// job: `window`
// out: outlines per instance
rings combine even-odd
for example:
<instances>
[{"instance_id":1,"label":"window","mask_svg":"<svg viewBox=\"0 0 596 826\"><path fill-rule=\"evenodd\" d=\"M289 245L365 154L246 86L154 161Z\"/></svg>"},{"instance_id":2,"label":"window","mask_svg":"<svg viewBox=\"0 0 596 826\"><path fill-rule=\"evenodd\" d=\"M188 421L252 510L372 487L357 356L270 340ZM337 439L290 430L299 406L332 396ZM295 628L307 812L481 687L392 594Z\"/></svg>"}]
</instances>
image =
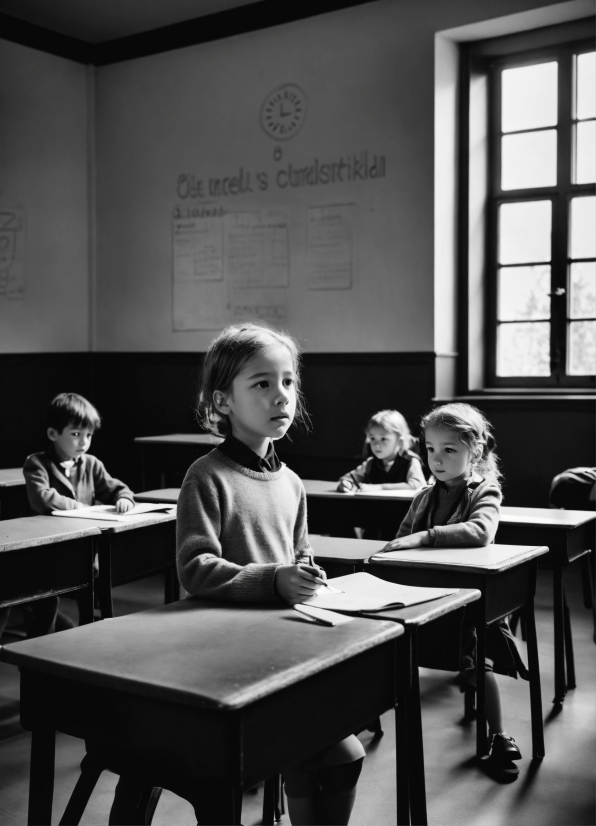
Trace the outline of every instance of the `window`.
<instances>
[{"instance_id":1,"label":"window","mask_svg":"<svg viewBox=\"0 0 596 826\"><path fill-rule=\"evenodd\" d=\"M594 41L577 40L535 49L481 57L480 64L486 80L487 156L485 287L485 384L495 387L593 387L596 368L596 71Z\"/></svg>"}]
</instances>

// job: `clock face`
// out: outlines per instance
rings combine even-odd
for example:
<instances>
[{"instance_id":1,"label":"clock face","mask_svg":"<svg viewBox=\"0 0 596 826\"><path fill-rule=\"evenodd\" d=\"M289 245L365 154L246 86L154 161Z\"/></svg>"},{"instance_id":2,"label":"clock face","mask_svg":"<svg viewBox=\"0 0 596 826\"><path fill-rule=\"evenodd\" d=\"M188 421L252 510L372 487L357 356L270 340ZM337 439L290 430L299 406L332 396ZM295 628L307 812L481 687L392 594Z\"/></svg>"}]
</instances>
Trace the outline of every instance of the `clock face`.
<instances>
[{"instance_id":1,"label":"clock face","mask_svg":"<svg viewBox=\"0 0 596 826\"><path fill-rule=\"evenodd\" d=\"M307 104L305 94L301 88L294 84L283 84L272 91L265 99L261 107L260 118L261 125L266 134L277 141L287 140L295 136L302 126L305 120Z\"/></svg>"}]
</instances>

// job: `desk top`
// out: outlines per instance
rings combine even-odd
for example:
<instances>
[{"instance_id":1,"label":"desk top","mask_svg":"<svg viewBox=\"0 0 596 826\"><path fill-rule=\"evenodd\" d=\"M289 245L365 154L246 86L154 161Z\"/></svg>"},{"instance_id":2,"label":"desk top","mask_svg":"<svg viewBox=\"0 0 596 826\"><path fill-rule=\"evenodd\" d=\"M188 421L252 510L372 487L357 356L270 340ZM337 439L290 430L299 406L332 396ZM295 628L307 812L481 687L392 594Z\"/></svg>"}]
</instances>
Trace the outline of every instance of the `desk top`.
<instances>
[{"instance_id":1,"label":"desk top","mask_svg":"<svg viewBox=\"0 0 596 826\"><path fill-rule=\"evenodd\" d=\"M193 706L224 710L238 709L376 646L401 636L405 629L394 622L360 619L334 627L327 627L302 620L291 608L252 606L200 600L192 598L150 610L83 626L55 634L12 644L0 649L0 658L14 664L104 687Z\"/></svg>"},{"instance_id":2,"label":"desk top","mask_svg":"<svg viewBox=\"0 0 596 826\"><path fill-rule=\"evenodd\" d=\"M180 492L180 488L165 488L167 489L152 490L134 494L135 501L146 503L158 503L177 504Z\"/></svg>"},{"instance_id":3,"label":"desk top","mask_svg":"<svg viewBox=\"0 0 596 826\"><path fill-rule=\"evenodd\" d=\"M382 540L368 540L364 539L335 537L310 534L309 540L316 558L338 561L353 562L364 561L380 551L388 543Z\"/></svg>"},{"instance_id":4,"label":"desk top","mask_svg":"<svg viewBox=\"0 0 596 826\"><path fill-rule=\"evenodd\" d=\"M574 528L579 527L596 520L596 512L592 511L569 510L557 509L502 506L500 514L500 525L515 525L568 530Z\"/></svg>"},{"instance_id":5,"label":"desk top","mask_svg":"<svg viewBox=\"0 0 596 826\"><path fill-rule=\"evenodd\" d=\"M419 490L407 489L409 490L381 490L373 492L367 492L359 491L355 493L349 492L345 493L337 491L338 482L333 482L321 480L313 480L305 479L302 480L307 496L326 498L343 499L349 502L354 498L359 499L377 499L381 500L396 499L408 501L412 501Z\"/></svg>"},{"instance_id":6,"label":"desk top","mask_svg":"<svg viewBox=\"0 0 596 826\"><path fill-rule=\"evenodd\" d=\"M548 553L548 548L543 546L501 545L495 544L483 547L461 548L422 548L392 552L393 556L379 553L386 543L382 541L310 535L309 539L313 548L315 558L323 562L327 560L352 562L369 560L376 554L375 563L396 565L408 567L430 567L449 570L465 568L467 572L496 573L518 565L534 557Z\"/></svg>"},{"instance_id":7,"label":"desk top","mask_svg":"<svg viewBox=\"0 0 596 826\"><path fill-rule=\"evenodd\" d=\"M476 589L461 589L456 593L430 601L400 608L389 609L364 615L381 620L387 620L397 622L406 627L416 627L425 624L449 613L461 607L477 600L481 597L481 592Z\"/></svg>"},{"instance_id":8,"label":"desk top","mask_svg":"<svg viewBox=\"0 0 596 826\"><path fill-rule=\"evenodd\" d=\"M52 544L84 537L97 536L100 532L97 526L88 520L76 520L77 524L73 525L71 519L62 519L50 516L31 516L0 521L0 552L11 551Z\"/></svg>"},{"instance_id":9,"label":"desk top","mask_svg":"<svg viewBox=\"0 0 596 826\"><path fill-rule=\"evenodd\" d=\"M7 487L20 486L25 484L25 481L22 468L11 468L7 469L0 469L0 488Z\"/></svg>"},{"instance_id":10,"label":"desk top","mask_svg":"<svg viewBox=\"0 0 596 826\"><path fill-rule=\"evenodd\" d=\"M392 552L375 556L370 562L383 565L395 565L401 567L432 568L436 570L464 570L468 573L495 574L521 564L533 558L548 553L548 547L541 546L502 545L493 544L484 547L458 548L421 548Z\"/></svg>"},{"instance_id":11,"label":"desk top","mask_svg":"<svg viewBox=\"0 0 596 826\"><path fill-rule=\"evenodd\" d=\"M175 433L177 434L168 434L155 436L137 437L134 440L135 443L144 444L161 444L166 445L170 444L193 445L211 445L215 446L223 441L223 439L212 434L197 433L187 434Z\"/></svg>"},{"instance_id":12,"label":"desk top","mask_svg":"<svg viewBox=\"0 0 596 826\"><path fill-rule=\"evenodd\" d=\"M176 520L176 511L169 513L158 512L142 514L129 517L126 521L114 521L94 519L70 517L57 517L53 516L47 517L58 522L66 528L66 523L72 524L73 528L79 529L87 525L91 526L101 533L120 533L157 524L163 522L171 522ZM37 519L42 517L28 517L32 519Z\"/></svg>"}]
</instances>

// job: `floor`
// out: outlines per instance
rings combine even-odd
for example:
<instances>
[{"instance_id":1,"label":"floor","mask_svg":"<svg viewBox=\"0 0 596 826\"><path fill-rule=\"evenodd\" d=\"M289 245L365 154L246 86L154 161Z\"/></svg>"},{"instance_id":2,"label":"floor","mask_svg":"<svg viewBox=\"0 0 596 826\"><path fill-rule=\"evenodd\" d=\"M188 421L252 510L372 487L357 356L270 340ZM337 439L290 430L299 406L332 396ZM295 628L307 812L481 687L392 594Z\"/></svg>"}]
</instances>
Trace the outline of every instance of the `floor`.
<instances>
[{"instance_id":1,"label":"floor","mask_svg":"<svg viewBox=\"0 0 596 826\"><path fill-rule=\"evenodd\" d=\"M578 688L569 693L559 714L552 705L553 687L553 640L550 579L547 572L539 572L536 604L545 725L546 759L534 765L530 759L531 749L528 683L500 677L506 728L516 739L524 756L519 777L512 783L499 783L485 775L474 759L475 732L473 726L463 723L463 701L451 673L421 669L421 682L429 823L441 826L575 826L595 823L596 709L596 664L591 612L583 608L578 565L568 569L566 585L572 616ZM19 673L12 667L0 662L0 822L5 826L21 826L26 823L30 737L18 724ZM351 826L383 826L395 823L394 723L391 711L383 716L384 737L376 738L367 733L359 735L367 751ZM78 774L78 766L84 752L82 742L62 734L57 741L56 774L53 823L58 823ZM160 604L162 593L161 581L156 578L116 589L116 614L123 614ZM116 778L104 772L82 819L83 826L102 826L106 824ZM154 826L190 826L195 823L190 804L165 791L154 815ZM246 826L261 822L262 787L255 793L245 795L242 822ZM66 610L75 616L74 601L63 600ZM7 633L2 642L17 639ZM282 821L289 826L287 814Z\"/></svg>"}]
</instances>

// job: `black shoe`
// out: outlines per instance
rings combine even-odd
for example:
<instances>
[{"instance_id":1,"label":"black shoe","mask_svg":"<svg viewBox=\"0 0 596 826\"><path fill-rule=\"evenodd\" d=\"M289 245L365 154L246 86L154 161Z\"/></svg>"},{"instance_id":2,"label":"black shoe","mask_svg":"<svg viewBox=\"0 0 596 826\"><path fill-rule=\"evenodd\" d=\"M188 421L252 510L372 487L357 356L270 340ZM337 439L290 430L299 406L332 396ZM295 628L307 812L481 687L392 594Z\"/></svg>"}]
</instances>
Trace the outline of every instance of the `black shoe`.
<instances>
[{"instance_id":1,"label":"black shoe","mask_svg":"<svg viewBox=\"0 0 596 826\"><path fill-rule=\"evenodd\" d=\"M504 732L493 735L491 747L490 757L493 762L502 762L522 759L522 755L513 738Z\"/></svg>"}]
</instances>

